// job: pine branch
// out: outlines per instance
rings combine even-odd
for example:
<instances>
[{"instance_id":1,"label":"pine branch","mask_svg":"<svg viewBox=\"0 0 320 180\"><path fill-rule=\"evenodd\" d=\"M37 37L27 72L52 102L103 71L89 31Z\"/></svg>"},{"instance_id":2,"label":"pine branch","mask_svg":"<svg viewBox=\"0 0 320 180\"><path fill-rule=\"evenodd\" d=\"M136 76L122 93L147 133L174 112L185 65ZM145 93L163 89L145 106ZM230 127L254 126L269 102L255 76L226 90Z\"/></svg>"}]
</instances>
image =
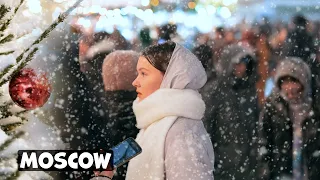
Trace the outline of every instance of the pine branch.
<instances>
[{"instance_id":1,"label":"pine branch","mask_svg":"<svg viewBox=\"0 0 320 180\"><path fill-rule=\"evenodd\" d=\"M0 56L3 55L8 55L13 53L15 51L9 51L7 52L0 52Z\"/></svg>"},{"instance_id":2,"label":"pine branch","mask_svg":"<svg viewBox=\"0 0 320 180\"><path fill-rule=\"evenodd\" d=\"M9 111L9 107L14 104L12 103L14 102L8 102L4 103L4 104L0 106L0 110L1 114L0 120L1 120L8 117L14 115Z\"/></svg>"},{"instance_id":3,"label":"pine branch","mask_svg":"<svg viewBox=\"0 0 320 180\"><path fill-rule=\"evenodd\" d=\"M25 59L13 72L12 74L11 72L11 75L3 79L0 83L0 87L9 81L15 74L16 73L20 71L21 69L27 65L27 63L33 59L33 57L38 50L38 48L34 48L28 55ZM17 58L20 58L21 57L22 59L21 55L24 55L22 54ZM1 79L5 74L1 76L0 77Z\"/></svg>"},{"instance_id":4,"label":"pine branch","mask_svg":"<svg viewBox=\"0 0 320 180\"><path fill-rule=\"evenodd\" d=\"M44 31L41 35L31 46L38 44L49 35L50 32L59 24L64 21L69 14L84 0L78 0L76 3L65 12L59 15L59 16L51 26ZM28 52L28 49L27 50Z\"/></svg>"},{"instance_id":5,"label":"pine branch","mask_svg":"<svg viewBox=\"0 0 320 180\"><path fill-rule=\"evenodd\" d=\"M10 124L2 125L1 124L0 128L7 133L11 132L17 128L18 127L19 127L28 121L28 119L22 116L16 116L22 120L19 122L15 122Z\"/></svg>"},{"instance_id":6,"label":"pine branch","mask_svg":"<svg viewBox=\"0 0 320 180\"><path fill-rule=\"evenodd\" d=\"M19 5L15 8L14 13L15 16L17 12L21 6L23 4L24 0L20 0L20 1Z\"/></svg>"},{"instance_id":7,"label":"pine branch","mask_svg":"<svg viewBox=\"0 0 320 180\"><path fill-rule=\"evenodd\" d=\"M12 116L12 114L9 110L8 112L8 106L0 106L1 116L0 120L6 118L10 116Z\"/></svg>"},{"instance_id":8,"label":"pine branch","mask_svg":"<svg viewBox=\"0 0 320 180\"><path fill-rule=\"evenodd\" d=\"M1 129L7 133L8 132L12 131L18 127L19 127L25 123L22 122L18 122L10 124L2 126L1 125Z\"/></svg>"},{"instance_id":9,"label":"pine branch","mask_svg":"<svg viewBox=\"0 0 320 180\"><path fill-rule=\"evenodd\" d=\"M9 72L9 70L15 65L11 65L7 66L1 73L0 71L0 78L2 78L5 74Z\"/></svg>"},{"instance_id":10,"label":"pine branch","mask_svg":"<svg viewBox=\"0 0 320 180\"><path fill-rule=\"evenodd\" d=\"M7 29L11 21L10 19L9 19L5 21L2 25L0 29L0 32L2 32Z\"/></svg>"},{"instance_id":11,"label":"pine branch","mask_svg":"<svg viewBox=\"0 0 320 180\"><path fill-rule=\"evenodd\" d=\"M84 0L78 0L76 3L65 12L59 15L58 19L48 28L42 33L38 39L34 41L30 47L25 50L17 57L16 61L18 64L21 60L22 61L20 65L15 69L13 73L0 81L0 87L9 81L9 80L15 72L19 72L22 68L24 68L31 59L28 59L31 53L32 57L38 49L36 48L30 53L26 59L22 60L24 56L25 53L29 51L31 47L37 44L38 44L49 35L50 32L59 24L64 21L69 14ZM1 77L0 75L0 80L4 75L8 74L6 73ZM24 1L22 0L21 0L22 2ZM0 30L1 32L1 28Z\"/></svg>"},{"instance_id":12,"label":"pine branch","mask_svg":"<svg viewBox=\"0 0 320 180\"><path fill-rule=\"evenodd\" d=\"M23 110L18 112L12 113L9 108L9 107L13 105L13 104L14 103L10 102L8 103L7 103L3 105L0 106L0 110L1 114L0 121L3 119L7 118L11 116L15 116L20 118L22 119L25 118L20 115L24 115L22 114L29 112L29 110Z\"/></svg>"},{"instance_id":13,"label":"pine branch","mask_svg":"<svg viewBox=\"0 0 320 180\"><path fill-rule=\"evenodd\" d=\"M1 104L0 108L4 106L10 106L14 104L12 101L9 101L5 102L2 106Z\"/></svg>"},{"instance_id":14,"label":"pine branch","mask_svg":"<svg viewBox=\"0 0 320 180\"><path fill-rule=\"evenodd\" d=\"M19 5L15 8L13 15L3 23L2 27L0 28L0 32L2 32L7 29L11 22L14 17L21 6L23 4L24 0L20 0L20 1Z\"/></svg>"},{"instance_id":15,"label":"pine branch","mask_svg":"<svg viewBox=\"0 0 320 180\"><path fill-rule=\"evenodd\" d=\"M19 116L21 115L29 111L30 110L24 110L19 112L18 112L15 114L14 115L19 117L21 118L23 118Z\"/></svg>"},{"instance_id":16,"label":"pine branch","mask_svg":"<svg viewBox=\"0 0 320 180\"><path fill-rule=\"evenodd\" d=\"M19 72L22 68L26 66L28 62L30 62L33 58L35 54L38 50L38 48L34 48L22 62L18 67L18 69L14 72ZM1 83L0 87L2 85Z\"/></svg>"},{"instance_id":17,"label":"pine branch","mask_svg":"<svg viewBox=\"0 0 320 180\"><path fill-rule=\"evenodd\" d=\"M17 151L16 153L10 154L9 156L3 157L0 158L0 162L7 161L14 159L16 159L17 155L18 155Z\"/></svg>"},{"instance_id":18,"label":"pine branch","mask_svg":"<svg viewBox=\"0 0 320 180\"><path fill-rule=\"evenodd\" d=\"M29 48L27 49L16 58L16 61L17 63L21 61L23 57L25 52L28 52L26 51L30 49Z\"/></svg>"},{"instance_id":19,"label":"pine branch","mask_svg":"<svg viewBox=\"0 0 320 180\"><path fill-rule=\"evenodd\" d=\"M18 170L17 170L9 176L6 177L6 180L17 180L20 175L20 171Z\"/></svg>"},{"instance_id":20,"label":"pine branch","mask_svg":"<svg viewBox=\"0 0 320 180\"><path fill-rule=\"evenodd\" d=\"M19 138L25 134L23 131L20 131L12 135L12 137L8 139L3 143L0 145L0 151L2 151L6 149L13 141Z\"/></svg>"},{"instance_id":21,"label":"pine branch","mask_svg":"<svg viewBox=\"0 0 320 180\"><path fill-rule=\"evenodd\" d=\"M11 9L2 4L0 7L0 22L10 10Z\"/></svg>"},{"instance_id":22,"label":"pine branch","mask_svg":"<svg viewBox=\"0 0 320 180\"><path fill-rule=\"evenodd\" d=\"M40 36L31 46L32 47L34 45L38 44L49 35L50 32L59 24L64 21L69 14L84 0L78 0L76 3L65 12L59 15L59 16L55 22L49 26L50 27L46 29ZM29 49L29 48L25 50L24 53L30 50ZM17 62L19 62L18 59Z\"/></svg>"},{"instance_id":23,"label":"pine branch","mask_svg":"<svg viewBox=\"0 0 320 180\"><path fill-rule=\"evenodd\" d=\"M10 34L4 38L0 40L0 44L2 44L12 41L12 39L15 37L11 34Z\"/></svg>"}]
</instances>

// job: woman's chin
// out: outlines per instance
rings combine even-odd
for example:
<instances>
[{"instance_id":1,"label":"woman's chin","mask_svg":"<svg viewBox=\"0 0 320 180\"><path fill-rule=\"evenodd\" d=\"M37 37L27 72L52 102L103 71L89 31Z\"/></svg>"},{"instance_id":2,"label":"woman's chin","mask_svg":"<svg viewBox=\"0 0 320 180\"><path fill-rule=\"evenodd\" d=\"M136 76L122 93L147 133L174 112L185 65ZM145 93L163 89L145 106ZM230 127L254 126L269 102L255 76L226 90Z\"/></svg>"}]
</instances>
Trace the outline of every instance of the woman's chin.
<instances>
[{"instance_id":1,"label":"woman's chin","mask_svg":"<svg viewBox=\"0 0 320 180\"><path fill-rule=\"evenodd\" d=\"M137 95L138 101L139 102L140 102L144 99L142 95L140 94Z\"/></svg>"}]
</instances>

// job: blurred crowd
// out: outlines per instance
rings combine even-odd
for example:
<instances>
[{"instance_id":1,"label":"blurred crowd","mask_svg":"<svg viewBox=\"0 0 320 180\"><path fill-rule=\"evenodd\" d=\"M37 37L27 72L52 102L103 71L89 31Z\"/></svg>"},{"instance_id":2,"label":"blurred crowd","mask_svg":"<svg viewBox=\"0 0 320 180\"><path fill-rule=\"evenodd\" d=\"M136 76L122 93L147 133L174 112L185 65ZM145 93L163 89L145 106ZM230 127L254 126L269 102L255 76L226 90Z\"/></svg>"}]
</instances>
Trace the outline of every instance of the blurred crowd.
<instances>
[{"instance_id":1,"label":"blurred crowd","mask_svg":"<svg viewBox=\"0 0 320 180\"><path fill-rule=\"evenodd\" d=\"M139 130L135 126L135 119L131 105L136 96L135 89L131 84L136 76L136 65L138 57L134 52L139 52L151 45L168 41L174 41L187 47L198 57L206 71L208 78L207 82L200 92L206 104L206 110L203 121L213 144L215 156L215 179L222 180L237 179L304 179L315 180L320 178L320 76L320 22L311 22L302 15L295 15L289 24L279 23L270 23L267 18L261 23L250 25L244 23L232 28L218 27L212 33L204 34L198 33L191 41L181 38L177 32L178 25L172 24L167 24L157 28L157 38L151 38L150 28L145 28L141 30L138 37L131 41L127 41L115 27L112 34L105 32L83 34L75 38L76 43L71 50L70 57L75 54L79 57L79 61L65 66L79 69L65 69L65 74L69 74L73 81L70 92L59 95L69 100L67 107L63 112L68 114L67 120L76 118L75 122L70 126L72 134L65 133L72 149L91 149L111 147L115 145L128 137L135 137ZM113 179L125 179L126 165L118 169L118 174ZM71 93L73 98L69 98Z\"/></svg>"}]
</instances>

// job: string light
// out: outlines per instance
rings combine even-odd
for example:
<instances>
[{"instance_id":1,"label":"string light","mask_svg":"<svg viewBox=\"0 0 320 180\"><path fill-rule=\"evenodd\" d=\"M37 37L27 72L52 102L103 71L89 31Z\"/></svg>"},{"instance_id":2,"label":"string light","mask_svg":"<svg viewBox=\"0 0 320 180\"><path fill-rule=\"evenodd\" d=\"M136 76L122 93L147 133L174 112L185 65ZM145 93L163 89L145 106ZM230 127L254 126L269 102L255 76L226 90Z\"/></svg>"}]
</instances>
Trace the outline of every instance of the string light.
<instances>
[{"instance_id":1,"label":"string light","mask_svg":"<svg viewBox=\"0 0 320 180\"><path fill-rule=\"evenodd\" d=\"M188 6L190 9L194 9L196 7L196 3L194 2L190 2L189 1Z\"/></svg>"},{"instance_id":2,"label":"string light","mask_svg":"<svg viewBox=\"0 0 320 180\"><path fill-rule=\"evenodd\" d=\"M150 4L153 6L158 6L159 4L159 0L151 0Z\"/></svg>"}]
</instances>

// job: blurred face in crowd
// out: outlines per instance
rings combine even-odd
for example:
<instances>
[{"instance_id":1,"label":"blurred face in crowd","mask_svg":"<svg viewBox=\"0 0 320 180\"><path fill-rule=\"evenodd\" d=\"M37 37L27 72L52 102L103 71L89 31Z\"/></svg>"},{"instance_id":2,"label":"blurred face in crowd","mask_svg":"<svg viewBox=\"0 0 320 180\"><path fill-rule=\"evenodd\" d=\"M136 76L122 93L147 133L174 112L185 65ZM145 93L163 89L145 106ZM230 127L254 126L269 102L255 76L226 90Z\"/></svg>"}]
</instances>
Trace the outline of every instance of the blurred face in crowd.
<instances>
[{"instance_id":1,"label":"blurred face in crowd","mask_svg":"<svg viewBox=\"0 0 320 180\"><path fill-rule=\"evenodd\" d=\"M136 90L138 94L137 96L139 97L139 101L141 101L160 88L161 83L163 79L164 74L160 71L151 65L147 59L145 57L141 56L138 61L137 68L138 75L136 79L133 81L132 85L136 87Z\"/></svg>"},{"instance_id":2,"label":"blurred face in crowd","mask_svg":"<svg viewBox=\"0 0 320 180\"><path fill-rule=\"evenodd\" d=\"M282 43L286 40L287 36L288 33L286 28L282 28L279 33L278 37L279 43Z\"/></svg>"},{"instance_id":3,"label":"blurred face in crowd","mask_svg":"<svg viewBox=\"0 0 320 180\"><path fill-rule=\"evenodd\" d=\"M235 64L234 67L233 74L238 78L242 78L246 76L246 70L247 68L245 63L237 63L239 64Z\"/></svg>"},{"instance_id":4,"label":"blurred face in crowd","mask_svg":"<svg viewBox=\"0 0 320 180\"><path fill-rule=\"evenodd\" d=\"M287 77L280 80L281 84L280 86L281 90L286 96L289 100L296 100L300 98L302 94L303 90L303 87L301 83L297 80L291 77Z\"/></svg>"},{"instance_id":5,"label":"blurred face in crowd","mask_svg":"<svg viewBox=\"0 0 320 180\"><path fill-rule=\"evenodd\" d=\"M234 33L231 31L227 31L225 34L225 41L230 44L231 43L234 41Z\"/></svg>"}]
</instances>

